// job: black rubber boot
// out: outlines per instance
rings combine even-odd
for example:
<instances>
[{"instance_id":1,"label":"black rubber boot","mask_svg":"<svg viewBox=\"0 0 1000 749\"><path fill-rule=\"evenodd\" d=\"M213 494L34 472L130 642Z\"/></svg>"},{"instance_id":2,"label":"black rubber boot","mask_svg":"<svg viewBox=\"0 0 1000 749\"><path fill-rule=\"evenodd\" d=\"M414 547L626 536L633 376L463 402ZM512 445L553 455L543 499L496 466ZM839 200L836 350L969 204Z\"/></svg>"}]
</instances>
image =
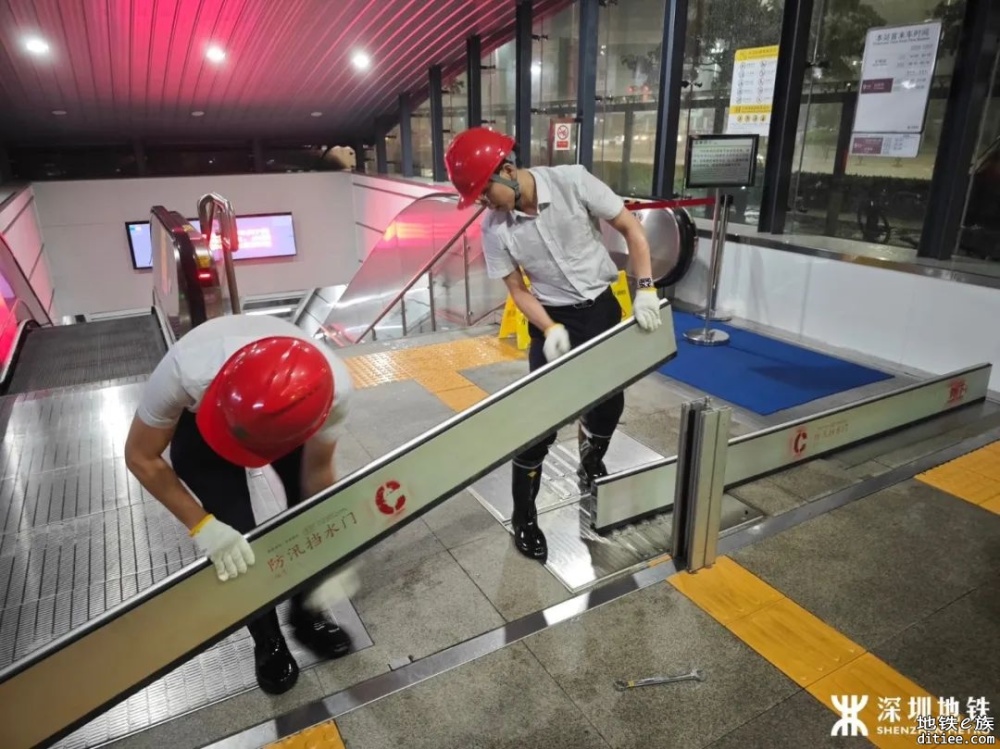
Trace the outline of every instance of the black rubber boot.
<instances>
[{"instance_id":1,"label":"black rubber boot","mask_svg":"<svg viewBox=\"0 0 1000 749\"><path fill-rule=\"evenodd\" d=\"M515 461L512 471L512 493L514 507L512 517L512 524L515 545L519 552L530 558L544 562L547 557L547 543L544 535L537 523L535 500L540 489L542 465L531 468L518 465Z\"/></svg>"},{"instance_id":2,"label":"black rubber boot","mask_svg":"<svg viewBox=\"0 0 1000 749\"><path fill-rule=\"evenodd\" d=\"M580 459L580 463L577 471L580 491L585 494L593 494L595 479L609 475L603 460L610 445L610 437L588 436L582 426L578 426L578 439Z\"/></svg>"},{"instance_id":3,"label":"black rubber boot","mask_svg":"<svg viewBox=\"0 0 1000 749\"><path fill-rule=\"evenodd\" d=\"M305 607L300 596L295 596L292 601L290 620L296 639L304 646L308 648L321 658L332 659L341 657L351 652L351 637L323 612L314 612Z\"/></svg>"}]
</instances>

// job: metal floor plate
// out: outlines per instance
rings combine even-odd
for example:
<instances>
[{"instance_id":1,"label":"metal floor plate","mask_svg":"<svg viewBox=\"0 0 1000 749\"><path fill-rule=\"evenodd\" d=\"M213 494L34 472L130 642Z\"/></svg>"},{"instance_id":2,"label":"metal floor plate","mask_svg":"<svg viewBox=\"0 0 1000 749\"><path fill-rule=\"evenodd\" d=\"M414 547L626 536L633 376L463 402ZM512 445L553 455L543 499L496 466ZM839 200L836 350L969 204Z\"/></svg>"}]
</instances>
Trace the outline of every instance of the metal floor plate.
<instances>
[{"instance_id":1,"label":"metal floor plate","mask_svg":"<svg viewBox=\"0 0 1000 749\"><path fill-rule=\"evenodd\" d=\"M195 561L197 550L181 524L140 486L124 465L122 446L142 388L140 381L111 387L77 386L47 393L32 393L0 398L0 424L4 429L0 448L0 668L15 661ZM255 687L253 641L244 627L237 632L59 742L58 747L92 747ZM277 478L269 471L253 471L248 477L258 522L284 509L273 487ZM371 639L349 601L332 612L342 627L352 635L356 651L372 645ZM289 647L303 670L316 663L315 657L300 646L285 628ZM280 622L286 625L288 604L278 608Z\"/></svg>"},{"instance_id":2,"label":"metal floor plate","mask_svg":"<svg viewBox=\"0 0 1000 749\"><path fill-rule=\"evenodd\" d=\"M581 500L576 474L579 458L577 443L574 439L558 443L551 448L543 467L542 483L536 502L536 509L540 512ZM469 487L469 491L502 523L510 522L513 508L511 494L511 468L509 463L485 476ZM612 439L605 460L606 466L611 473L625 470L661 459L661 455L620 431L616 431Z\"/></svg>"},{"instance_id":3,"label":"metal floor plate","mask_svg":"<svg viewBox=\"0 0 1000 749\"><path fill-rule=\"evenodd\" d=\"M602 536L590 528L589 497L581 497L576 477L578 458L577 442L574 438L554 445L543 467L542 483L536 502L540 525L546 536L549 552L545 566L568 590L577 593L609 580L670 551L672 528L672 514L662 514ZM468 488L470 492L509 532L512 508L510 464L487 475ZM614 473L661 459L659 454L619 430L614 435L604 462L609 472ZM722 510L722 529L726 531L762 517L762 513L729 495L724 495Z\"/></svg>"}]
</instances>

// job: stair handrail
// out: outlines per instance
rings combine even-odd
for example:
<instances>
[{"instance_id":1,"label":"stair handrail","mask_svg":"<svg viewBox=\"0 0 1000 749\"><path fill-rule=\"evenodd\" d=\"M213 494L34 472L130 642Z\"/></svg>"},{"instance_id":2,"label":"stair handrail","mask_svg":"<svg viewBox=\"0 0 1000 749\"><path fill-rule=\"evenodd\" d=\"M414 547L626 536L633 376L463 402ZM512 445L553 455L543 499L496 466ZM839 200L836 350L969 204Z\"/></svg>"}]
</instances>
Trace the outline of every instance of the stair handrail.
<instances>
[{"instance_id":1,"label":"stair handrail","mask_svg":"<svg viewBox=\"0 0 1000 749\"><path fill-rule=\"evenodd\" d=\"M200 229L209 244L214 222L215 212L218 211L220 222L220 238L232 313L239 314L241 310L232 253L238 250L239 246L235 209L230 201L217 193L207 193L200 198L197 205Z\"/></svg>"},{"instance_id":2,"label":"stair handrail","mask_svg":"<svg viewBox=\"0 0 1000 749\"><path fill-rule=\"evenodd\" d=\"M485 209L486 205L481 205L478 209L444 245L441 249L432 256L413 276L394 297L392 301L384 307L374 320L352 343L360 343L403 299L406 294L425 274L429 272L460 238L464 237L469 227L482 213ZM437 192L424 195L420 199L435 197L444 197L458 201L455 193L442 192Z\"/></svg>"}]
</instances>

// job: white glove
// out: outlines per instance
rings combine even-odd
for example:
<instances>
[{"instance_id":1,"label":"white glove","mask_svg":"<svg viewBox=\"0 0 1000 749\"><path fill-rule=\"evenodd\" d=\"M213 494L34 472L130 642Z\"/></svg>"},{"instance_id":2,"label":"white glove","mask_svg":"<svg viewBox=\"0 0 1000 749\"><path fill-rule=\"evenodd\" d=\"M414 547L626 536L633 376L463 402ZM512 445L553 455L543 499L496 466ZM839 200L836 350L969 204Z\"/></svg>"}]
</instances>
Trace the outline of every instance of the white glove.
<instances>
[{"instance_id":1,"label":"white glove","mask_svg":"<svg viewBox=\"0 0 1000 749\"><path fill-rule=\"evenodd\" d=\"M200 552L208 556L215 566L219 580L225 581L247 572L249 566L253 565L255 561L252 549L244 536L230 526L217 520L213 515L209 515L190 533Z\"/></svg>"},{"instance_id":2,"label":"white glove","mask_svg":"<svg viewBox=\"0 0 1000 749\"><path fill-rule=\"evenodd\" d=\"M633 314L639 327L645 331L651 331L657 329L661 323L659 300L655 289L646 289L638 290L633 305Z\"/></svg>"},{"instance_id":3,"label":"white glove","mask_svg":"<svg viewBox=\"0 0 1000 749\"><path fill-rule=\"evenodd\" d=\"M330 575L308 594L304 603L305 608L318 613L330 608L339 602L347 600L358 592L360 588L359 578L354 568L350 565Z\"/></svg>"},{"instance_id":4,"label":"white glove","mask_svg":"<svg viewBox=\"0 0 1000 749\"><path fill-rule=\"evenodd\" d=\"M556 323L545 331L545 340L543 350L546 360L550 362L559 357L569 352L571 348L571 344L568 332L565 327L561 324Z\"/></svg>"}]
</instances>

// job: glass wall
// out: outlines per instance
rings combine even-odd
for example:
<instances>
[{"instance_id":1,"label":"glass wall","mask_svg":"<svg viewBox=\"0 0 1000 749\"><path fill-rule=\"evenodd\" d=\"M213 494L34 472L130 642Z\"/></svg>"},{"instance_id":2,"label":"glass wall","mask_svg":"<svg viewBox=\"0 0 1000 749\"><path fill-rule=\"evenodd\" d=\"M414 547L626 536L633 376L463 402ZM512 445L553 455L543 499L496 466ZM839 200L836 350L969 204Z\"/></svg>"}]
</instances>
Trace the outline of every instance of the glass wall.
<instances>
[{"instance_id":1,"label":"glass wall","mask_svg":"<svg viewBox=\"0 0 1000 749\"><path fill-rule=\"evenodd\" d=\"M554 15L534 20L532 31L534 37L531 70L531 166L550 166L576 163L578 126L575 122L578 84L579 30L579 3L573 3ZM566 148L556 148L555 136L556 126L561 123L569 126L571 136Z\"/></svg>"},{"instance_id":2,"label":"glass wall","mask_svg":"<svg viewBox=\"0 0 1000 749\"><path fill-rule=\"evenodd\" d=\"M665 0L620 0L600 7L596 113L593 173L622 195L648 196L652 192L660 66Z\"/></svg>"},{"instance_id":3,"label":"glass wall","mask_svg":"<svg viewBox=\"0 0 1000 749\"><path fill-rule=\"evenodd\" d=\"M468 107L467 74L463 72L450 80L444 80L444 92L442 99L444 140L446 146L456 135L469 127L468 120Z\"/></svg>"},{"instance_id":4,"label":"glass wall","mask_svg":"<svg viewBox=\"0 0 1000 749\"><path fill-rule=\"evenodd\" d=\"M949 94L965 0L907 0L818 0L814 13L809 55L817 62L805 81L799 118L786 232L836 237L915 249L919 244L923 221L930 208L927 201ZM867 29L922 24L936 19L943 24L922 134L896 140L896 149L882 154L860 154L852 139ZM925 42L930 56L937 39Z\"/></svg>"},{"instance_id":5,"label":"glass wall","mask_svg":"<svg viewBox=\"0 0 1000 749\"><path fill-rule=\"evenodd\" d=\"M992 93L981 125L980 138L972 166L972 179L961 232L955 252L957 261L972 259L1000 262L1000 68L1000 54L994 63Z\"/></svg>"},{"instance_id":6,"label":"glass wall","mask_svg":"<svg viewBox=\"0 0 1000 749\"><path fill-rule=\"evenodd\" d=\"M400 137L400 128L397 123L389 132L386 136L386 149L387 173L398 175L402 173L402 161Z\"/></svg>"},{"instance_id":7,"label":"glass wall","mask_svg":"<svg viewBox=\"0 0 1000 749\"><path fill-rule=\"evenodd\" d=\"M422 103L411 111L411 125L413 160L413 176L422 178L433 179L433 163L432 140L430 112L430 99L424 99Z\"/></svg>"},{"instance_id":8,"label":"glass wall","mask_svg":"<svg viewBox=\"0 0 1000 749\"><path fill-rule=\"evenodd\" d=\"M784 0L690 0L684 56L684 80L681 98L674 190L679 194L684 194L685 143L689 134L718 134L749 129L750 125L743 114L735 113L730 117L730 99L738 52L742 58L748 55L767 54L762 48L777 46L780 40ZM756 112L749 117L760 117L751 124L761 136L755 185L735 194L730 223L757 223L759 215L768 139L765 135L768 119ZM706 191L687 191L692 196L703 196ZM710 209L704 209L703 215L710 215Z\"/></svg>"},{"instance_id":9,"label":"glass wall","mask_svg":"<svg viewBox=\"0 0 1000 749\"><path fill-rule=\"evenodd\" d=\"M515 41L512 39L484 56L481 61L481 108L484 125L509 134L516 138L515 125L515 110L516 70Z\"/></svg>"}]
</instances>

